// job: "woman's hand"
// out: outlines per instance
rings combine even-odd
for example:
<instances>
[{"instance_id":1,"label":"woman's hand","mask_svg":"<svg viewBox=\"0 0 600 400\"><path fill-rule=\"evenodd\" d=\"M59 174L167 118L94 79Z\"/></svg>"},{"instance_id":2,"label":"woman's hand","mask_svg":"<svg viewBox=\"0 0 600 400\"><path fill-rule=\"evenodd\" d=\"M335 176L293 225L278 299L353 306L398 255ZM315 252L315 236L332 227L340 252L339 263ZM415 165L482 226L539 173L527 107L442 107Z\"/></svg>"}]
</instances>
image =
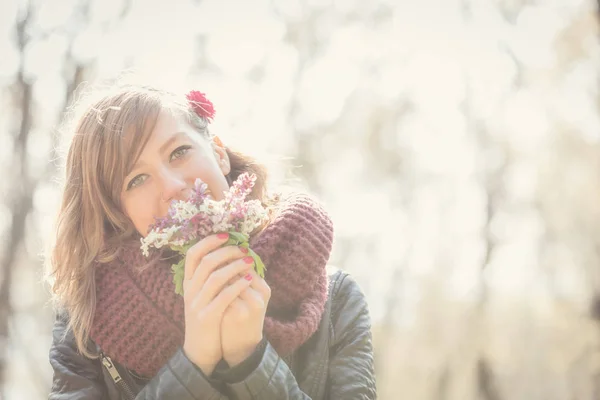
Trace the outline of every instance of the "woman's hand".
<instances>
[{"instance_id":1,"label":"woman's hand","mask_svg":"<svg viewBox=\"0 0 600 400\"><path fill-rule=\"evenodd\" d=\"M251 279L251 285L241 292L238 298L231 302L227 308L223 317L221 325L221 340L223 357L230 367L237 365L249 357L263 338L263 327L266 310L271 294L270 288L266 282L252 270L249 273Z\"/></svg>"},{"instance_id":2,"label":"woman's hand","mask_svg":"<svg viewBox=\"0 0 600 400\"><path fill-rule=\"evenodd\" d=\"M226 309L250 287L251 282L244 278L252 267L251 263L245 262L243 258L246 254L239 248L235 246L220 247L228 240L226 235L212 235L200 241L188 250L186 254L184 279L185 335L183 350L187 357L202 370L205 375L209 376L223 356L221 340L221 323Z\"/></svg>"}]
</instances>

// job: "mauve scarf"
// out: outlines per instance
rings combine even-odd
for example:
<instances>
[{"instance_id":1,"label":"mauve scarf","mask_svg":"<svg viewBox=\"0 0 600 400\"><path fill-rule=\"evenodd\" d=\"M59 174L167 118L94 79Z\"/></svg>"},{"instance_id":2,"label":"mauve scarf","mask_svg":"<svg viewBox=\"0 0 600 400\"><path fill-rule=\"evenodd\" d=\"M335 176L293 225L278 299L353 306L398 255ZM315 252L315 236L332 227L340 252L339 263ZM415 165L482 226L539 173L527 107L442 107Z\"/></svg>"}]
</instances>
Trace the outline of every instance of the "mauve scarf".
<instances>
[{"instance_id":1,"label":"mauve scarf","mask_svg":"<svg viewBox=\"0 0 600 400\"><path fill-rule=\"evenodd\" d=\"M98 265L95 273L97 301L93 325L90 332L91 338L109 357L144 377L152 378L184 342L184 307L183 298L175 293L171 270L172 260L160 260L141 272L136 268L149 262L139 250L139 241L132 241L122 245L114 262ZM280 199L276 206L273 220L262 232L250 239L250 247L261 257L267 269L265 278L271 289L271 296L264 324L264 334L280 355L284 356L294 351L308 339L317 329L326 303L328 288L326 265L330 256L333 239L333 228L331 219L319 203L309 196L301 193L292 193Z\"/></svg>"}]
</instances>

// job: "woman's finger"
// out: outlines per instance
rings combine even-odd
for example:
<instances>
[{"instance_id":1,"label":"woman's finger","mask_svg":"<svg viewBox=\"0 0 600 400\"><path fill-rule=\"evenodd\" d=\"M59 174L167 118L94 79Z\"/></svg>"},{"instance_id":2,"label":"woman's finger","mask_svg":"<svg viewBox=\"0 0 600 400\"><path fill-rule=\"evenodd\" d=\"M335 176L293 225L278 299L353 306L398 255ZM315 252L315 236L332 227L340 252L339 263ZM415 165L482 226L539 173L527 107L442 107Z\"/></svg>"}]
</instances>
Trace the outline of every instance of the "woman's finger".
<instances>
[{"instance_id":1,"label":"woman's finger","mask_svg":"<svg viewBox=\"0 0 600 400\"><path fill-rule=\"evenodd\" d=\"M266 307L266 303L261 293L252 287L251 283L250 287L245 290L239 295L239 299L247 306L255 310L262 310Z\"/></svg>"},{"instance_id":2,"label":"woman's finger","mask_svg":"<svg viewBox=\"0 0 600 400\"><path fill-rule=\"evenodd\" d=\"M191 279L197 267L204 256L221 246L226 242L229 236L228 234L220 234L216 235L211 235L201 240L189 249L188 250L185 257L185 266L184 279L187 280Z\"/></svg>"},{"instance_id":3,"label":"woman's finger","mask_svg":"<svg viewBox=\"0 0 600 400\"><path fill-rule=\"evenodd\" d=\"M250 273L252 276L252 282L251 287L259 293L266 304L269 301L271 296L271 289L265 280L258 275L255 270L251 270Z\"/></svg>"},{"instance_id":4,"label":"woman's finger","mask_svg":"<svg viewBox=\"0 0 600 400\"><path fill-rule=\"evenodd\" d=\"M241 294L230 303L226 310L226 312L231 312L238 316L244 314L244 315L248 313L248 307L244 300L241 299L241 297L245 291L246 291L250 288L246 288L245 290L241 292Z\"/></svg>"},{"instance_id":5,"label":"woman's finger","mask_svg":"<svg viewBox=\"0 0 600 400\"><path fill-rule=\"evenodd\" d=\"M231 245L229 246L222 247L212 251L203 257L200 262L190 280L198 280L203 282L207 280L210 275L216 270L236 260L246 256L246 254L240 247Z\"/></svg>"},{"instance_id":6,"label":"woman's finger","mask_svg":"<svg viewBox=\"0 0 600 400\"><path fill-rule=\"evenodd\" d=\"M204 281L202 276L194 276L188 287L190 295L194 297L194 307L203 307L209 304L223 289L227 287L230 280L241 274L245 276L249 273L252 265L247 258L235 260L227 265L212 272L208 278ZM244 277L243 279L250 283L250 281Z\"/></svg>"},{"instance_id":7,"label":"woman's finger","mask_svg":"<svg viewBox=\"0 0 600 400\"><path fill-rule=\"evenodd\" d=\"M233 301L237 299L240 294L247 288L250 286L250 281L244 278L240 278L233 284L223 289L206 308L207 312L213 313L217 316L222 316L225 311Z\"/></svg>"}]
</instances>

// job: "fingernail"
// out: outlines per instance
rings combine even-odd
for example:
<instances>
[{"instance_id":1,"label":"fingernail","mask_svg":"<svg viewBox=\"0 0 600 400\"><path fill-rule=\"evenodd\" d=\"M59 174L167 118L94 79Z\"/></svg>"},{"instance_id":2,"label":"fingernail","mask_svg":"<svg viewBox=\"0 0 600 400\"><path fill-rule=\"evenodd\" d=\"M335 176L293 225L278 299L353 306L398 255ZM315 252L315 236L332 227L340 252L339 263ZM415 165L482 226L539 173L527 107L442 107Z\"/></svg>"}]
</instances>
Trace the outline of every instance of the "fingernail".
<instances>
[{"instance_id":1,"label":"fingernail","mask_svg":"<svg viewBox=\"0 0 600 400\"><path fill-rule=\"evenodd\" d=\"M217 234L217 236L220 240L221 239L229 238L229 234L227 233L221 233Z\"/></svg>"},{"instance_id":2,"label":"fingernail","mask_svg":"<svg viewBox=\"0 0 600 400\"><path fill-rule=\"evenodd\" d=\"M249 253L248 252L248 248L244 247L239 247L240 251L245 254Z\"/></svg>"},{"instance_id":3,"label":"fingernail","mask_svg":"<svg viewBox=\"0 0 600 400\"><path fill-rule=\"evenodd\" d=\"M248 274L244 276L244 279L248 280L246 281L250 281L252 280L252 276L249 272Z\"/></svg>"},{"instance_id":4,"label":"fingernail","mask_svg":"<svg viewBox=\"0 0 600 400\"><path fill-rule=\"evenodd\" d=\"M254 262L253 258L250 256L246 256L248 257L244 257L243 260L245 263L250 264Z\"/></svg>"}]
</instances>

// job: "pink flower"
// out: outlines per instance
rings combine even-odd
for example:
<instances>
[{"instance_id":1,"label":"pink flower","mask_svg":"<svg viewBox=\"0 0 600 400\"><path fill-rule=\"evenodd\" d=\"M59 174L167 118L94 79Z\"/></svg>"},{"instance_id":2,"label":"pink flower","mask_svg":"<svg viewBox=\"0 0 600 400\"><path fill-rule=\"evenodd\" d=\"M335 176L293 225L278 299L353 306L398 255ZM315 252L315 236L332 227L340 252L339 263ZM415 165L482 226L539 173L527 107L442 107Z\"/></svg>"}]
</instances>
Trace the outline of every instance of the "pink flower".
<instances>
[{"instance_id":1,"label":"pink flower","mask_svg":"<svg viewBox=\"0 0 600 400\"><path fill-rule=\"evenodd\" d=\"M186 96L192 108L197 115L206 119L211 122L214 118L215 112L214 106L212 102L206 98L205 94L201 92L193 90L189 92Z\"/></svg>"},{"instance_id":2,"label":"pink flower","mask_svg":"<svg viewBox=\"0 0 600 400\"><path fill-rule=\"evenodd\" d=\"M259 200L244 200L251 192L257 177L243 172L225 194L225 200L216 201L208 198L207 185L200 180L196 181L190 198L185 201L173 201L167 215L162 218L157 218L155 223L151 226L147 236L141 239L141 249L144 255L148 256L151 248L158 249L167 246L181 255L180 261L172 266L173 278L177 294L183 294L184 258L187 251L191 246L212 233L228 232L230 236L229 240L223 245L233 245L247 247L254 260L254 268L262 278L266 268L258 255L248 247L249 235L256 228L268 220L268 213Z\"/></svg>"},{"instance_id":3,"label":"pink flower","mask_svg":"<svg viewBox=\"0 0 600 400\"><path fill-rule=\"evenodd\" d=\"M166 216L155 220L154 224L149 229L148 236L142 239L142 251L147 255L150 248L159 248L165 245L171 246L173 250L178 249L183 245L198 241L212 233L227 232L239 232L246 235L267 220L267 213L258 200L246 201L246 197L250 194L257 177L248 173L242 173L225 193L225 200L215 201L208 197L207 185L200 180L196 181L190 197L187 201L173 201Z\"/></svg>"}]
</instances>

